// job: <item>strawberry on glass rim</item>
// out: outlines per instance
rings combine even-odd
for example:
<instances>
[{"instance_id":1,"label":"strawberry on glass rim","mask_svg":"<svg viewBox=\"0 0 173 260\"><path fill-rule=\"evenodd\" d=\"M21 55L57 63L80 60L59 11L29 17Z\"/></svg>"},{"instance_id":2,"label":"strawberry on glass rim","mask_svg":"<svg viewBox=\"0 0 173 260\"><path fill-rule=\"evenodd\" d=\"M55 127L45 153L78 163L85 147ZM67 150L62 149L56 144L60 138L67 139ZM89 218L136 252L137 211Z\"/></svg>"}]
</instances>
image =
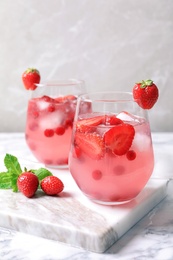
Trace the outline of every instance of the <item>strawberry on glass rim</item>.
<instances>
[{"instance_id":1,"label":"strawberry on glass rim","mask_svg":"<svg viewBox=\"0 0 173 260\"><path fill-rule=\"evenodd\" d=\"M26 90L35 90L37 87L37 85L35 85L40 83L41 76L40 78L40 73L37 69L33 68L28 68L27 71L26 69L22 75L22 79L24 86Z\"/></svg>"},{"instance_id":2,"label":"strawberry on glass rim","mask_svg":"<svg viewBox=\"0 0 173 260\"><path fill-rule=\"evenodd\" d=\"M150 109L154 106L158 99L159 95L159 91L157 87L152 80L148 79L150 80L143 80L140 82L135 84L135 85L133 88L133 96L136 101L140 107L141 107L144 109Z\"/></svg>"}]
</instances>

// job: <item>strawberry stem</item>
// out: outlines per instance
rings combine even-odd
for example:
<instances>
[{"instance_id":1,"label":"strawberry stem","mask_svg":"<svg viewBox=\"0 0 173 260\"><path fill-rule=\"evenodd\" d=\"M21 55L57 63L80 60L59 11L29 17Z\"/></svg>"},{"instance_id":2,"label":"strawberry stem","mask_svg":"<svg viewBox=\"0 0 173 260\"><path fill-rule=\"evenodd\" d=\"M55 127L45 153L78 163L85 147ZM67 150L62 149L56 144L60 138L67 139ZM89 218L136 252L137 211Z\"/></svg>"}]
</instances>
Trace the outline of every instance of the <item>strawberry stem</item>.
<instances>
[{"instance_id":1,"label":"strawberry stem","mask_svg":"<svg viewBox=\"0 0 173 260\"><path fill-rule=\"evenodd\" d=\"M148 86L151 86L153 83L153 81L149 79L147 80L143 80L138 84L142 84L140 86L140 88L144 88Z\"/></svg>"},{"instance_id":2,"label":"strawberry stem","mask_svg":"<svg viewBox=\"0 0 173 260\"><path fill-rule=\"evenodd\" d=\"M40 75L39 71L35 68L29 68L25 71L28 75L28 73L36 73Z\"/></svg>"}]
</instances>

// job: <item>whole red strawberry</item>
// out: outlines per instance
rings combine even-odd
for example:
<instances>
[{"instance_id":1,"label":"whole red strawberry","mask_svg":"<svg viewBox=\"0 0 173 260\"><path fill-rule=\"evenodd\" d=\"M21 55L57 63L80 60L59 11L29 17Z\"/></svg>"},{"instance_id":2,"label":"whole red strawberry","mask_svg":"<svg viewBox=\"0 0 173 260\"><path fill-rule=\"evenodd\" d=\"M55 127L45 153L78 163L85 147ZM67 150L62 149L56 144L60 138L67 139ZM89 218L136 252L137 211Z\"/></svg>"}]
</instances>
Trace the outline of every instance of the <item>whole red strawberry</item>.
<instances>
[{"instance_id":1,"label":"whole red strawberry","mask_svg":"<svg viewBox=\"0 0 173 260\"><path fill-rule=\"evenodd\" d=\"M34 90L38 87L34 84L39 84L40 82L40 74L38 70L34 68L28 68L22 75L22 79L24 86L27 90Z\"/></svg>"},{"instance_id":2,"label":"whole red strawberry","mask_svg":"<svg viewBox=\"0 0 173 260\"><path fill-rule=\"evenodd\" d=\"M140 107L141 107L144 109L151 109L157 101L159 96L159 92L157 87L152 80L143 80L142 82L136 83L134 87L133 88L133 96L136 101Z\"/></svg>"},{"instance_id":3,"label":"whole red strawberry","mask_svg":"<svg viewBox=\"0 0 173 260\"><path fill-rule=\"evenodd\" d=\"M59 193L64 189L64 185L62 181L57 177L55 176L48 176L46 177L41 181L40 185L42 190L48 195L55 195Z\"/></svg>"},{"instance_id":4,"label":"whole red strawberry","mask_svg":"<svg viewBox=\"0 0 173 260\"><path fill-rule=\"evenodd\" d=\"M17 184L19 191L21 191L25 196L29 198L33 197L33 196L35 193L38 187L39 183L38 177L34 174L30 172L25 172L23 173L19 176L17 180Z\"/></svg>"}]
</instances>

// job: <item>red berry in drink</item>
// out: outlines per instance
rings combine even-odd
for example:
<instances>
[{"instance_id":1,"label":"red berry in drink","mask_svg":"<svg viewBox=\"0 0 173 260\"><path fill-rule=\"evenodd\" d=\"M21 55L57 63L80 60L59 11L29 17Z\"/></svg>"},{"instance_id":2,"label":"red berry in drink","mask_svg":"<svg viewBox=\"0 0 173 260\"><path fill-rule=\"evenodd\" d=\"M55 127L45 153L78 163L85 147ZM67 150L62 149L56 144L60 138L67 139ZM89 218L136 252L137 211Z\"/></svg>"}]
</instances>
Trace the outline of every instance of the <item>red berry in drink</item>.
<instances>
[{"instance_id":1,"label":"red berry in drink","mask_svg":"<svg viewBox=\"0 0 173 260\"><path fill-rule=\"evenodd\" d=\"M134 160L136 158L136 154L135 151L131 150L129 150L126 155L127 159L130 160Z\"/></svg>"},{"instance_id":2,"label":"red berry in drink","mask_svg":"<svg viewBox=\"0 0 173 260\"><path fill-rule=\"evenodd\" d=\"M54 134L54 130L52 129L47 129L44 131L44 135L47 137L52 137Z\"/></svg>"},{"instance_id":3,"label":"red berry in drink","mask_svg":"<svg viewBox=\"0 0 173 260\"><path fill-rule=\"evenodd\" d=\"M62 126L60 126L55 129L55 133L58 135L63 135L65 132L65 128Z\"/></svg>"},{"instance_id":4,"label":"red berry in drink","mask_svg":"<svg viewBox=\"0 0 173 260\"><path fill-rule=\"evenodd\" d=\"M94 170L92 173L92 175L93 179L98 180L100 180L102 177L102 172L99 170Z\"/></svg>"}]
</instances>

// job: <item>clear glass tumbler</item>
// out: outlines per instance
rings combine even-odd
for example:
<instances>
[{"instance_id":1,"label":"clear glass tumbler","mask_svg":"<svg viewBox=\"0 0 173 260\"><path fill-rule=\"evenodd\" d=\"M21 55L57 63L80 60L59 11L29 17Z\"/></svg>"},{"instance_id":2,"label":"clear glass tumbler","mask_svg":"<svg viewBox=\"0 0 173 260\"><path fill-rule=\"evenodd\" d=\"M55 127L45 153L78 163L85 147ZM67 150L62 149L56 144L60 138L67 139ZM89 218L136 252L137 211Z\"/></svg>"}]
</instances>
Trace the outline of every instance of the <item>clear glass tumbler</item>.
<instances>
[{"instance_id":1,"label":"clear glass tumbler","mask_svg":"<svg viewBox=\"0 0 173 260\"><path fill-rule=\"evenodd\" d=\"M154 157L153 150L150 127L148 119L147 111L139 107L137 103L133 98L132 94L127 92L99 92L97 93L90 93L82 95L78 98L72 136L72 142L69 157L69 168L72 175L78 186L83 193L92 200L99 203L111 205L128 202L137 196L143 189L149 180L153 170L154 164Z\"/></svg>"},{"instance_id":2,"label":"clear glass tumbler","mask_svg":"<svg viewBox=\"0 0 173 260\"><path fill-rule=\"evenodd\" d=\"M81 94L85 92L85 85L83 81L75 80L60 80L58 81L51 81L44 84L38 84L36 90L32 91L32 95L28 103L28 104L25 135L27 144L31 151L38 161L44 164L48 167L68 167L68 157L70 145L73 122L76 107L77 97Z\"/></svg>"}]
</instances>

